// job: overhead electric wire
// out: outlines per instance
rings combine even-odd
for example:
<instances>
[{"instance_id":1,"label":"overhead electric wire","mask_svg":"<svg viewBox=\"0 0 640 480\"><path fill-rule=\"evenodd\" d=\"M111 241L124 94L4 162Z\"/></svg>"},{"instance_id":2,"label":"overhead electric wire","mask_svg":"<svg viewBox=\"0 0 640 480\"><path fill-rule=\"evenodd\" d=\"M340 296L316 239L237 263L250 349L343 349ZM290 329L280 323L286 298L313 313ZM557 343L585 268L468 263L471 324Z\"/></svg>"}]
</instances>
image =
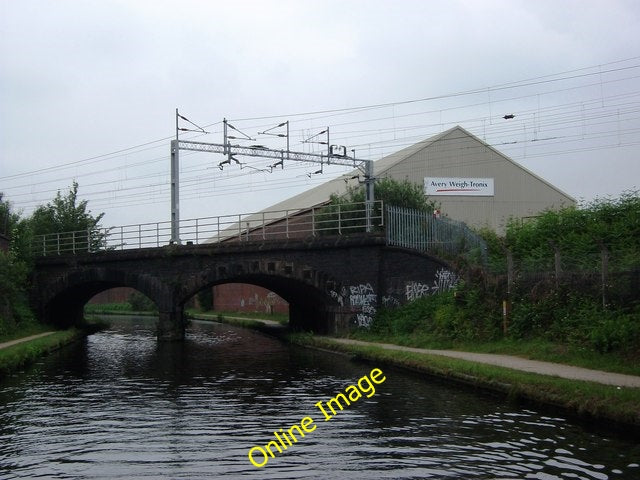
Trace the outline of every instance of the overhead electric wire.
<instances>
[{"instance_id":1,"label":"overhead electric wire","mask_svg":"<svg viewBox=\"0 0 640 480\"><path fill-rule=\"evenodd\" d=\"M170 136L139 144L134 146L128 147L111 152L90 157L58 165L40 168L39 169L5 176L0 176L0 180L4 180L46 172L53 170L63 169L76 167L79 165L86 165L101 161L109 160L115 157L121 156L132 153L133 150L160 142L165 142L174 138L174 136ZM222 122L216 122L211 124L205 125L204 129L214 125ZM143 149L139 151L149 150L147 149ZM151 147L155 149L160 147Z\"/></svg>"},{"instance_id":2,"label":"overhead electric wire","mask_svg":"<svg viewBox=\"0 0 640 480\"><path fill-rule=\"evenodd\" d=\"M233 119L230 121L267 120L265 119L285 118L317 114L346 112L355 110L385 108L391 106L396 106L471 95L480 93L484 93L536 85L580 78L633 69L640 68L639 64L607 70L604 70L565 77L555 78L548 78L595 68L598 66L586 67L580 69L542 76L514 82L507 83L491 87L481 88L415 99L391 102L362 106L323 110L312 112L293 113ZM640 57L633 57L631 58L608 63L603 65L610 65L627 61L640 59Z\"/></svg>"},{"instance_id":3,"label":"overhead electric wire","mask_svg":"<svg viewBox=\"0 0 640 480\"><path fill-rule=\"evenodd\" d=\"M614 69L597 71L574 76L549 79L560 75L592 69L598 66L585 67L560 73L542 76L516 82L512 82L485 88L481 88L431 97L363 106L283 115L274 115L263 117L255 117L236 119L232 121L256 120L310 115L334 112L355 112L386 107L423 102L436 99L442 99L501 90L507 88L511 88L527 86L550 82L591 76L626 70L640 67L639 64ZM173 135L163 138L103 154L55 166L45 167L41 169L0 177L1 180L30 175L52 170L72 167L92 161L98 161L145 146L173 139ZM562 89L557 91L572 90L578 88L586 88L592 86L638 78L638 76L628 78L608 80L586 85L582 85L568 89ZM508 99L496 99L478 104L474 106L510 101L521 98L541 95L539 92L521 97L516 97ZM401 118L402 116L384 117L378 119L370 119L333 125L335 126L381 120L387 120L391 118ZM436 109L426 113L434 113L454 109L467 108L472 105L463 105L444 109ZM611 65L633 60L640 59L640 56L608 63L602 65ZM203 129L223 122L214 122L198 128ZM542 92L542 94L553 93L558 91ZM406 115L417 115L421 113L411 113Z\"/></svg>"},{"instance_id":4,"label":"overhead electric wire","mask_svg":"<svg viewBox=\"0 0 640 480\"><path fill-rule=\"evenodd\" d=\"M132 167L145 164L162 162L166 160L166 156L162 156L140 162L84 173L82 177L92 176L116 170L121 170ZM371 135L372 132L393 131L399 129L396 127L391 127L386 129L380 129L358 130L363 134L357 135L353 135L355 131L345 131L339 133L349 137L333 137L337 141ZM57 178L33 183L4 187L5 192L20 188L58 182L68 178L64 178ZM600 102L599 98L582 102L577 102L540 110L537 113L545 112L552 109L557 110L566 106ZM430 124L402 126L401 129L406 131L423 127L435 127L439 123L432 123ZM121 182L121 178L108 181L88 184L82 184L85 188L90 186ZM480 118L467 118L458 120L459 123L464 123L478 121ZM632 103L608 105L607 108L620 107L638 103L634 102ZM49 193L57 191L59 189L51 189L31 193ZM125 179L127 181L134 179L144 179L148 176L139 176ZM543 123L544 120L538 119L538 125L547 127L548 123ZM166 172L153 174L150 176L158 176L166 174ZM636 93L623 95L626 96L638 96L640 93ZM24 193L22 194L14 194L13 197L28 195ZM606 97L606 100L622 96L618 96ZM519 115L527 114L527 110L526 112L519 112ZM590 119L587 117L581 117L580 120ZM601 110L600 106L591 110ZM364 144L356 144L352 146L358 147ZM536 113L534 110L529 110L528 113ZM581 110L577 113L583 113L588 110ZM186 152L182 155L188 155L193 152ZM563 114L567 114L566 110Z\"/></svg>"},{"instance_id":5,"label":"overhead electric wire","mask_svg":"<svg viewBox=\"0 0 640 480\"><path fill-rule=\"evenodd\" d=\"M488 105L492 107L522 99L538 97L623 82L631 82L640 76L628 76L621 78L604 78L617 72L627 71L640 67L635 64L616 68L593 70L599 66L593 66L496 86L413 100L339 109L232 120L236 122L262 120L274 118L299 117L298 120L313 122L341 115L357 114L373 110L459 96L491 92L589 77L601 75L600 81L502 99L496 98L481 102L433 109L422 112L402 112L392 115L331 124L332 140L338 142L371 137L371 141L348 146L358 149L359 158L375 158L387 151L415 143L412 139L422 140L441 131L445 125L464 124L468 130L482 130L488 144L501 145L534 145L537 150L544 145L567 145L567 151L572 153L577 150L569 146L578 141L593 141L619 136L632 135L635 130L617 127L603 132L590 132L570 135L571 131L580 128L593 129L597 127L608 128L617 122L637 120L637 102L624 102L614 105L603 105L617 98L621 100L635 97L640 95L637 91L559 104L547 105L541 108L526 108L516 112L516 121L495 123L498 116L477 115L462 119L446 119L410 125L396 125L392 127L364 129L356 132L339 128L351 125L377 123L423 117L449 111L469 109ZM167 192L169 181L129 185L142 180L168 177L168 171L129 175L125 178L115 178L87 184L81 183L82 188L117 184L120 188L83 192L83 197L97 198L106 192L111 194L110 201L114 198L123 199L144 197L153 188ZM73 168L82 169L102 161L131 156L162 147L161 145L149 146L175 138L171 136L112 152L29 172L0 177L10 182L21 177ZM32 198L55 191L51 189L19 193L19 189L54 183L69 179L65 177L25 184L3 186L3 190L15 191L14 197L32 197L20 205L30 205L43 200ZM135 167L167 161L168 155L89 172L77 171L73 178L86 178L90 176L118 171L132 172ZM284 184L297 185L297 179L283 179L264 180L272 189ZM193 198L189 176L184 178L183 199ZM225 177L217 177L213 171L211 177L217 184L216 191L225 191L220 187L230 178L225 171ZM208 170L195 166L183 166L182 172L196 173ZM251 159L252 168L268 167L268 162ZM618 148L611 145L602 146L591 145L580 151L592 151L604 148ZM601 65L610 66L640 59L634 57ZM199 175L192 182L212 181L205 175ZM258 172L245 171L237 177L241 179ZM557 132L557 139L542 138L542 129L546 137ZM620 148L635 144L627 141L617 144ZM528 133L532 138L515 139L513 138ZM216 122L199 128L203 130L222 122ZM326 181L326 177L318 177L318 183ZM215 162L204 161L201 165L211 165ZM291 163L286 169L295 172ZM241 125L245 131L252 127ZM247 191L236 187L234 191ZM413 136L402 133L413 132ZM534 134L538 134L540 138L533 138ZM522 119L527 115L534 118ZM432 131L440 126L440 131ZM100 201L108 201L101 196Z\"/></svg>"},{"instance_id":6,"label":"overhead electric wire","mask_svg":"<svg viewBox=\"0 0 640 480\"><path fill-rule=\"evenodd\" d=\"M99 195L107 193L117 193L137 189L145 189L157 187L168 187L171 181L168 179L162 182L135 186L131 187L123 187L113 190L105 190L86 192L84 196L91 200L94 195ZM221 179L217 179L217 182L254 175L260 172L250 171L239 171ZM181 181L181 187L184 191L188 190L189 184L203 181L202 175L194 177L184 177ZM41 202L41 200L27 200L15 202L19 206L25 206ZM132 198L138 196L143 196L149 193L144 191L137 194L118 195L123 198ZM303 170L308 167L302 165L289 167L292 170ZM148 177L159 176L163 176L168 177L168 173L165 172L161 174L148 176ZM198 170L193 170L192 173L196 172L209 170L211 167ZM115 181L101 182L101 184L113 183L119 180L113 180ZM27 193L23 195L31 195L31 193ZM238 184L234 186L240 186L243 184Z\"/></svg>"}]
</instances>

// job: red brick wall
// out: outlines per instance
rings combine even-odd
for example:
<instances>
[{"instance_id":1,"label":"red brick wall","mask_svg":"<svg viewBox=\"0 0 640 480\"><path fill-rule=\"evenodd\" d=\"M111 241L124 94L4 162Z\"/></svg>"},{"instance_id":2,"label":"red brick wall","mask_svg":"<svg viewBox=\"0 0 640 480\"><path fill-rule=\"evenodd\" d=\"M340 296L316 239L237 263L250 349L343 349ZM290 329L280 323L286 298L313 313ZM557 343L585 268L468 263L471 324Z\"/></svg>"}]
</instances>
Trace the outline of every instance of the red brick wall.
<instances>
[{"instance_id":1,"label":"red brick wall","mask_svg":"<svg viewBox=\"0 0 640 480\"><path fill-rule=\"evenodd\" d=\"M214 310L237 312L280 313L288 314L289 310L288 303L278 295L264 288L255 285L234 283L221 285L213 287L214 301ZM137 290L127 287L117 287L98 293L88 303L95 304L120 303L126 303L130 295Z\"/></svg>"},{"instance_id":2,"label":"red brick wall","mask_svg":"<svg viewBox=\"0 0 640 480\"><path fill-rule=\"evenodd\" d=\"M232 284L226 284L213 287L213 306L215 310L237 312L280 313L289 313L289 306L287 302L279 296L267 289L255 285L234 283Z\"/></svg>"},{"instance_id":3,"label":"red brick wall","mask_svg":"<svg viewBox=\"0 0 640 480\"><path fill-rule=\"evenodd\" d=\"M94 304L117 303L123 303L127 302L129 297L132 293L137 291L135 289L127 287L119 287L106 290L95 295L88 303Z\"/></svg>"}]
</instances>

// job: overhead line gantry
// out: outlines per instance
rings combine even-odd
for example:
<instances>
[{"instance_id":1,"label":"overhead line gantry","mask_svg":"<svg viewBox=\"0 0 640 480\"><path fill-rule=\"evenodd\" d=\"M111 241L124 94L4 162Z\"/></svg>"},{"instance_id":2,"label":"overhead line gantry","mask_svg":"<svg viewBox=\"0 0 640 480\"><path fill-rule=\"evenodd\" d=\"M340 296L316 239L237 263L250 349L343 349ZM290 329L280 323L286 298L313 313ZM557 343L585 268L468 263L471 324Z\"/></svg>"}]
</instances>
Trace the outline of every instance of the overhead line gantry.
<instances>
[{"instance_id":1,"label":"overhead line gantry","mask_svg":"<svg viewBox=\"0 0 640 480\"><path fill-rule=\"evenodd\" d=\"M230 140L255 140L234 127L224 118L223 123L223 144L183 140L179 138L179 131L193 131L203 133L209 133L180 114L176 108L176 139L171 141L171 239L172 243L180 244L179 219L179 150L186 150L219 154L223 155L228 158L218 165L221 170L225 164L240 163L235 156L255 157L276 160L269 168L271 172L278 166L284 168L284 161L303 162L321 164L321 169L314 173L321 173L324 165L336 165L352 167L362 172L364 178L365 192L366 230L371 231L371 220L374 198L374 188L373 161L368 159L359 159L348 156L346 147L337 145L330 145L329 127L310 138L326 134L326 141L304 141L308 143L326 144L327 148L326 153L301 152L289 150L289 122L284 122L260 133L286 138L286 149L273 149L258 145L245 146L238 144L231 144ZM179 123L180 118L198 129L180 128ZM268 132L280 127L286 127L286 134L276 134ZM243 137L228 134L229 128L238 131Z\"/></svg>"}]
</instances>

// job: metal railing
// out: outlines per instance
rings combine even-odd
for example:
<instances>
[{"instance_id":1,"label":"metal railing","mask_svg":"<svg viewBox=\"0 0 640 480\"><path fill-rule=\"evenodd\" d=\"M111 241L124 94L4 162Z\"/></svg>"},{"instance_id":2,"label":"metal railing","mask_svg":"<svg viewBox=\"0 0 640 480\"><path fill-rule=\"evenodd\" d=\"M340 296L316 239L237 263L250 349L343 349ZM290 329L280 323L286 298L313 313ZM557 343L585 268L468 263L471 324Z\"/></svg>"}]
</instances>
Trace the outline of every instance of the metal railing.
<instances>
[{"instance_id":1,"label":"metal railing","mask_svg":"<svg viewBox=\"0 0 640 480\"><path fill-rule=\"evenodd\" d=\"M407 208L397 207L386 205L386 230L387 244L414 249L446 257L452 257L462 255L474 255L486 265L487 259L487 246L485 240L470 229L465 223L445 218L436 218L430 213Z\"/></svg>"},{"instance_id":2,"label":"metal railing","mask_svg":"<svg viewBox=\"0 0 640 480\"><path fill-rule=\"evenodd\" d=\"M184 220L180 221L180 243L190 245L209 243L257 241L264 240L284 240L292 238L302 238L325 235L343 235L366 231L368 219L372 228L378 230L384 225L383 206L379 200L373 204L368 215L364 202L350 204L328 205L302 209L279 210L245 214L227 215ZM98 229L56 233L35 236L32 245L33 253L39 256L82 253L102 251L164 247L171 244L171 221L127 225Z\"/></svg>"}]
</instances>

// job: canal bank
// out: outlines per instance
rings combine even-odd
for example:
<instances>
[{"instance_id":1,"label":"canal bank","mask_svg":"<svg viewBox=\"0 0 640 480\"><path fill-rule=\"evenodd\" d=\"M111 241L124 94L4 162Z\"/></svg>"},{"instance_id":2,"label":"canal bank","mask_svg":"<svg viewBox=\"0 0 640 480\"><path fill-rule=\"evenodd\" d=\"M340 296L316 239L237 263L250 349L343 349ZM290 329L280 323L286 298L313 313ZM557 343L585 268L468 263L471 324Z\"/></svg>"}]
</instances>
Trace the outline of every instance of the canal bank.
<instances>
[{"instance_id":1,"label":"canal bank","mask_svg":"<svg viewBox=\"0 0 640 480\"><path fill-rule=\"evenodd\" d=\"M502 362L499 366L484 363L481 355L463 352L453 352L455 356L469 355L473 360L448 356L446 351L435 352L430 350L321 336L304 333L286 333L281 327L255 319L247 320L201 315L193 315L197 319L219 321L262 331L298 345L346 354L361 359L400 367L417 372L503 394L516 401L560 408L564 413L588 422L593 422L620 430L628 430L630 426L636 433L640 433L640 377L613 374L608 372L594 371L590 379L562 378L558 376L565 370L573 370L569 366L556 364L556 372L549 368L549 362L539 362L501 354ZM608 380L617 377L625 377L630 383L612 384Z\"/></svg>"},{"instance_id":2,"label":"canal bank","mask_svg":"<svg viewBox=\"0 0 640 480\"><path fill-rule=\"evenodd\" d=\"M578 465L581 478L636 480L638 472L638 443L606 432L587 429L558 412L550 415L542 409L522 407L500 395L489 395L469 388L384 365L349 361L343 356L289 344L251 330L213 322L191 322L184 343L156 342L154 317L110 316L111 328L54 352L0 384L0 434L4 448L0 454L0 477L12 480L35 478L60 478L77 479L138 478L142 479L277 478L284 480L344 478L359 480L434 478L462 478L470 480L493 478L534 478L552 480L574 477ZM386 379L369 398L365 395L342 411L332 402L338 416L326 422L316 406L319 401L326 402L375 368L381 369ZM265 446L280 428L285 429L309 415L317 428L285 450L275 451L267 466L257 469L247 458L253 446Z\"/></svg>"},{"instance_id":3,"label":"canal bank","mask_svg":"<svg viewBox=\"0 0 640 480\"><path fill-rule=\"evenodd\" d=\"M633 428L636 433L640 434L640 388L606 385L591 381L567 379L549 375L518 370L516 368L491 365L440 355L403 350L392 350L373 343L365 345L352 343L342 343L344 339L316 336L305 334L289 334L286 338L295 344L349 354L357 358L382 364L392 365L433 376L506 395L513 400L558 408L568 415L623 431Z\"/></svg>"},{"instance_id":4,"label":"canal bank","mask_svg":"<svg viewBox=\"0 0 640 480\"><path fill-rule=\"evenodd\" d=\"M360 359L398 367L505 395L514 400L559 408L567 414L587 421L602 424L621 430L631 427L640 435L640 389L632 383L610 384L602 383L602 378L610 379L619 376L608 372L596 371L591 379L559 378L558 371L571 367L557 363L558 372L546 370L536 370L537 364L546 363L502 355L502 363L498 365L485 364L478 354L463 352L454 352L454 356L467 355L476 356L473 360L448 356L452 352L431 350L313 335L304 333L288 333L286 327L272 320L192 313L189 317L195 320L219 322L260 331L297 345L344 354ZM37 358L85 336L91 332L70 330L61 332L8 348L0 351L0 376L31 362ZM621 375L636 381L640 383L640 377Z\"/></svg>"},{"instance_id":5,"label":"canal bank","mask_svg":"<svg viewBox=\"0 0 640 480\"><path fill-rule=\"evenodd\" d=\"M48 331L0 343L0 379L19 369L29 365L40 358L60 349L104 328L105 324L90 324L81 328L73 328L65 330L53 331Z\"/></svg>"}]
</instances>

